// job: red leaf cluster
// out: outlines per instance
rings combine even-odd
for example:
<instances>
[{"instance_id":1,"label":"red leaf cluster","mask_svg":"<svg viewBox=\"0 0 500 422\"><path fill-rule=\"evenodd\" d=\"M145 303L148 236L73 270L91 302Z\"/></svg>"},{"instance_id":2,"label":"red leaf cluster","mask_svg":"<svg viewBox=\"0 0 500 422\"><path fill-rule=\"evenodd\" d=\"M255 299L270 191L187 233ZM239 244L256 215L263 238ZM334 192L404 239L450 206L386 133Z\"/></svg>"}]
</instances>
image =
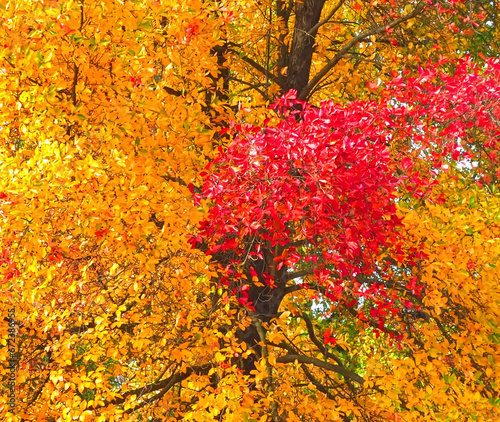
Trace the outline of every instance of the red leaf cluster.
<instances>
[{"instance_id":1,"label":"red leaf cluster","mask_svg":"<svg viewBox=\"0 0 500 422\"><path fill-rule=\"evenodd\" d=\"M291 267L303 258L293 245L304 243L322 248L322 261L336 264L345 274L355 264L365 267L373 254L377 254L382 247L396 242L397 228L400 224L393 201L398 182L395 165L391 160L387 145L389 140L377 125L376 103L354 102L345 108L327 101L317 108L291 100L290 95L281 99L275 107L301 106L302 112L289 112L276 127L269 126L257 127L249 125L235 127L237 134L232 144L215 162L203 188L203 195L213 201L209 218L201 225L202 238L210 239L211 247L208 253L232 249L241 254L246 253L243 240L253 239L250 255L261 259L260 247L284 246L280 255L273 257L279 271L284 265Z\"/></svg>"},{"instance_id":2,"label":"red leaf cluster","mask_svg":"<svg viewBox=\"0 0 500 422\"><path fill-rule=\"evenodd\" d=\"M394 80L383 89L380 101L354 101L343 106L325 101L318 108L296 100L294 91L287 93L272 106L283 118L274 126L268 121L262 126L238 125L233 128L234 140L208 168L202 194L213 202L208 218L202 222L198 236L191 239L194 245L201 242L208 246L207 254L225 256L229 275L221 278L221 283L228 286L236 274L242 275L250 269L246 278L257 285L273 288L287 280L287 274L307 268L314 273L317 283L326 287L325 295L333 300L342 298L346 284L342 281L363 273L370 274L376 267L380 275L389 269L376 261L381 250L391 252L393 260L411 265L426 258L417 245L403 249L402 223L396 214L396 195L416 201L444 202L443 193L433 194L438 175L452 166L458 171L475 172L477 183L488 183L499 173L498 144L500 137L500 60L488 60L486 68L479 68L468 59L452 63L443 62L420 69L417 77L405 77L404 73L394 75ZM418 303L424 294L422 286L413 278L408 285L390 291L382 284L361 285L354 282L350 292L374 304L368 315L383 329L385 316L396 313L401 289L406 289ZM251 305L247 291L235 287L241 306ZM419 307L406 298L401 302L406 308ZM244 262L247 269L236 270Z\"/></svg>"}]
</instances>

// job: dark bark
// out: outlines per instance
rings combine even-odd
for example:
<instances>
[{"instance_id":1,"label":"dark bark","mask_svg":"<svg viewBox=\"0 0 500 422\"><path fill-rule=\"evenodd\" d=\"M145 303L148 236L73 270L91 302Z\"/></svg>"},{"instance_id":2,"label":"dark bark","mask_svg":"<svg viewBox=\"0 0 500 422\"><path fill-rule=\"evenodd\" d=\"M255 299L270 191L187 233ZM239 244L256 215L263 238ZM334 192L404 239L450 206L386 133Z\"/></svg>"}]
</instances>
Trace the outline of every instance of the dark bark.
<instances>
[{"instance_id":1,"label":"dark bark","mask_svg":"<svg viewBox=\"0 0 500 422\"><path fill-rule=\"evenodd\" d=\"M314 49L315 39L318 29L316 26L320 19L325 0L305 0L295 3L295 21L293 39L288 59L288 75L284 87L284 92L294 88L299 93L307 84L309 80L311 66Z\"/></svg>"}]
</instances>

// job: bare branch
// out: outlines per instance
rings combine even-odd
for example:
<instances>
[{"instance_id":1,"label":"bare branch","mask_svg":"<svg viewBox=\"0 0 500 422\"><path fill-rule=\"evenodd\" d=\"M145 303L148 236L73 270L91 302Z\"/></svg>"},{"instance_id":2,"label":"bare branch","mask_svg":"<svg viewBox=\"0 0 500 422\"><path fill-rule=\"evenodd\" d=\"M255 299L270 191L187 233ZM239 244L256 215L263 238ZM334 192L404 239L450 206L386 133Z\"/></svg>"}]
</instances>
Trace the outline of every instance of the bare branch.
<instances>
[{"instance_id":1,"label":"bare branch","mask_svg":"<svg viewBox=\"0 0 500 422\"><path fill-rule=\"evenodd\" d=\"M265 360L266 368L267 376L268 374L267 381L268 387L270 391L274 391L272 368L269 362L269 355L266 342L266 333L263 327L260 319L254 316L253 315L252 320L257 330L260 339L263 344L262 347L262 355ZM273 403L272 406L273 419L275 420L279 419L277 418L278 412L277 403Z\"/></svg>"},{"instance_id":2,"label":"bare branch","mask_svg":"<svg viewBox=\"0 0 500 422\"><path fill-rule=\"evenodd\" d=\"M42 392L46 384L49 382L50 378L51 371L48 371L46 378L43 380L40 386L35 392L30 400L27 402L26 407L28 407L31 405L38 399ZM52 353L50 351L49 353L49 358L48 362L51 363L54 361L52 357Z\"/></svg>"},{"instance_id":3,"label":"bare branch","mask_svg":"<svg viewBox=\"0 0 500 422\"><path fill-rule=\"evenodd\" d=\"M326 287L311 283L304 283L302 284L296 284L288 287L284 289L283 296L285 296L288 294L305 289L308 289L317 291L321 293L323 293L326 291Z\"/></svg>"}]
</instances>

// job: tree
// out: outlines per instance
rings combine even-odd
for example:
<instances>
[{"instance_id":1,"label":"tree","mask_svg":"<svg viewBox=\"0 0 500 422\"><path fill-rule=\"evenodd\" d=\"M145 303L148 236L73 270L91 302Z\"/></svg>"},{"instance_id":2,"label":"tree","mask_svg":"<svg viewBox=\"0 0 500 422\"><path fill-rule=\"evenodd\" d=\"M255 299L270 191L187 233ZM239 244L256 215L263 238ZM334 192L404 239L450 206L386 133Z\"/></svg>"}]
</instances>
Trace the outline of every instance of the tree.
<instances>
[{"instance_id":1,"label":"tree","mask_svg":"<svg viewBox=\"0 0 500 422\"><path fill-rule=\"evenodd\" d=\"M1 415L10 420L409 420L436 419L495 420L498 402L498 333L496 149L498 134L498 64L489 60L487 70L454 58L467 51L481 60L493 52L477 40L489 33L494 40L497 7L491 2L424 2L228 2L224 7L214 2L66 2L2 2L1 53L2 114L0 179L2 314L8 319L15 308L15 331L2 326L3 345L15 342L17 409L14 417L3 394ZM418 65L445 53L451 61L419 71ZM294 102L287 90L295 89L303 102ZM281 95L273 112L264 107ZM10 347L2 347L0 356L7 361Z\"/></svg>"},{"instance_id":2,"label":"tree","mask_svg":"<svg viewBox=\"0 0 500 422\"><path fill-rule=\"evenodd\" d=\"M277 401L299 385L293 394L306 403L311 389L323 393L324 418L354 416L383 421L392 413L404 420L421 420L426 417L488 420L498 413L495 367L490 367L496 354L498 288L486 281L495 272L497 248L476 251L474 217L485 223L487 239L478 242L495 243L491 218L497 211L495 190L491 174L499 131L498 61L489 61L485 77L468 62L460 62L452 76L438 66L421 70L418 78L395 77L381 102L359 101L342 106L324 102L317 108L300 103L300 111L293 111L295 103L286 96L275 105L285 114L276 125L236 127L236 137L225 153L216 159L203 191L214 203L193 244L200 244L225 270L218 280L252 316L252 324L238 336L253 347L259 363L249 359L243 367L250 373L257 372ZM367 351L361 353L367 363L352 362L352 343L360 335L374 337L365 339L385 368L380 367ZM278 402L275 418L308 418L307 407ZM480 352L461 346L471 325L481 333L474 339L485 347ZM378 355L376 345L382 332L391 357ZM492 214L469 211L488 198ZM462 398L474 398L476 408L471 411L463 409ZM313 291L316 304L294 294ZM472 248L462 254L451 246L463 243ZM301 364L291 373L279 363ZM396 143L398 152L391 155L387 145ZM469 184L466 195L457 185ZM471 293L472 301L465 300L464 290ZM398 210L393 200L397 192ZM338 406L339 397L347 401ZM315 306L323 315L315 315ZM477 383L468 381L474 375Z\"/></svg>"}]
</instances>

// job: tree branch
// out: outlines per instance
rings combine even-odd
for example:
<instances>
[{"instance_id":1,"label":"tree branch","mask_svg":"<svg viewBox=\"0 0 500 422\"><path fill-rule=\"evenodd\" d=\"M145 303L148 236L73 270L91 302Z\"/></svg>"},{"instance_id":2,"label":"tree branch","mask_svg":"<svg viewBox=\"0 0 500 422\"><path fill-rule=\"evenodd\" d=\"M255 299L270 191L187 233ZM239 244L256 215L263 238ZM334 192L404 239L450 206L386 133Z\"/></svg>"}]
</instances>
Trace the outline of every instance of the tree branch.
<instances>
[{"instance_id":1,"label":"tree branch","mask_svg":"<svg viewBox=\"0 0 500 422\"><path fill-rule=\"evenodd\" d=\"M335 372L340 375L347 379L354 381L360 385L364 384L365 380L359 375L350 371L344 367L339 365L335 365L331 363L327 362L311 357L302 355L294 354L289 354L277 358L275 362L282 363L291 363L295 361L305 364L311 364L315 366Z\"/></svg>"},{"instance_id":2,"label":"tree branch","mask_svg":"<svg viewBox=\"0 0 500 422\"><path fill-rule=\"evenodd\" d=\"M393 28L404 22L413 18L422 12L427 3L425 2L420 2L418 6L411 12L399 18L394 20L387 25L376 27L364 32L353 38L316 74L301 91L298 98L301 100L306 100L309 95L314 88L347 53L354 46L368 37L382 33L387 29Z\"/></svg>"},{"instance_id":3,"label":"tree branch","mask_svg":"<svg viewBox=\"0 0 500 422\"><path fill-rule=\"evenodd\" d=\"M321 392L327 396L330 400L334 400L335 396L333 396L331 392L329 390L330 388L320 383L311 373L307 368L306 366L302 366L302 370L311 383Z\"/></svg>"},{"instance_id":4,"label":"tree branch","mask_svg":"<svg viewBox=\"0 0 500 422\"><path fill-rule=\"evenodd\" d=\"M284 278L286 282L297 278L303 277L309 275L313 275L314 273L314 269L316 268L310 268L308 269L307 269L290 273L287 273Z\"/></svg>"},{"instance_id":5,"label":"tree branch","mask_svg":"<svg viewBox=\"0 0 500 422\"><path fill-rule=\"evenodd\" d=\"M38 389L36 390L31 399L27 402L26 406L27 408L30 406L38 399L42 392L46 384L49 382L50 378L51 371L49 370L46 377L42 382ZM49 358L48 363L52 363L54 361L52 357L52 353L50 351L49 353Z\"/></svg>"},{"instance_id":6,"label":"tree branch","mask_svg":"<svg viewBox=\"0 0 500 422\"><path fill-rule=\"evenodd\" d=\"M311 319L305 314L301 314L301 318L302 317L306 323L307 328L309 336L311 340L326 358L330 358L334 360L339 365L343 366L342 361L337 356L332 354L327 351L325 345L321 343L315 334L314 328Z\"/></svg>"},{"instance_id":7,"label":"tree branch","mask_svg":"<svg viewBox=\"0 0 500 422\"><path fill-rule=\"evenodd\" d=\"M296 284L288 287L284 289L283 296L285 296L288 294L305 289L309 289L317 291L321 293L324 293L326 289L325 286L320 286L316 284L309 283L305 283L303 284Z\"/></svg>"},{"instance_id":8,"label":"tree branch","mask_svg":"<svg viewBox=\"0 0 500 422\"><path fill-rule=\"evenodd\" d=\"M308 33L313 33L317 32L320 27L328 23L330 19L331 19L344 3L344 0L340 0L339 2L332 10L324 19L320 21L309 30Z\"/></svg>"},{"instance_id":9,"label":"tree branch","mask_svg":"<svg viewBox=\"0 0 500 422\"><path fill-rule=\"evenodd\" d=\"M210 363L202 366L189 367L183 372L176 372L169 377L161 381L146 385L136 389L125 392L119 397L113 400L106 400L100 408L106 407L110 405L116 405L123 404L129 396L135 395L139 398L152 392L161 390L157 395L163 396L166 392L176 384L186 379L193 374L203 375L207 375L212 366Z\"/></svg>"},{"instance_id":10,"label":"tree branch","mask_svg":"<svg viewBox=\"0 0 500 422\"><path fill-rule=\"evenodd\" d=\"M239 58L241 58L241 59L258 71L264 75L270 80L277 84L282 88L282 86L277 76L272 73L256 62L252 59L245 55ZM232 52L236 54L238 54L235 50L229 50Z\"/></svg>"},{"instance_id":11,"label":"tree branch","mask_svg":"<svg viewBox=\"0 0 500 422\"><path fill-rule=\"evenodd\" d=\"M145 400L139 405L138 406L129 408L125 413L131 413L138 410L155 401L160 399L176 384L181 381L180 377L177 377L173 376L168 379L169 381L162 390L150 398ZM175 375L179 375L177 372Z\"/></svg>"},{"instance_id":12,"label":"tree branch","mask_svg":"<svg viewBox=\"0 0 500 422\"><path fill-rule=\"evenodd\" d=\"M199 187L192 184L191 185L186 182L180 177L176 176L177 177L173 177L167 174L166 174L161 176L161 177L167 181L172 182L178 183L178 184L187 188L192 188L195 193L200 194L202 193L202 189Z\"/></svg>"},{"instance_id":13,"label":"tree branch","mask_svg":"<svg viewBox=\"0 0 500 422\"><path fill-rule=\"evenodd\" d=\"M269 355L266 342L266 333L259 318L252 316L252 320L257 330L260 339L262 343L262 356L265 360L266 370L268 376L267 380L267 384L270 391L274 391L272 368L269 362ZM273 401L272 406L272 412L274 420L278 420L278 410L277 403Z\"/></svg>"}]
</instances>

